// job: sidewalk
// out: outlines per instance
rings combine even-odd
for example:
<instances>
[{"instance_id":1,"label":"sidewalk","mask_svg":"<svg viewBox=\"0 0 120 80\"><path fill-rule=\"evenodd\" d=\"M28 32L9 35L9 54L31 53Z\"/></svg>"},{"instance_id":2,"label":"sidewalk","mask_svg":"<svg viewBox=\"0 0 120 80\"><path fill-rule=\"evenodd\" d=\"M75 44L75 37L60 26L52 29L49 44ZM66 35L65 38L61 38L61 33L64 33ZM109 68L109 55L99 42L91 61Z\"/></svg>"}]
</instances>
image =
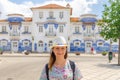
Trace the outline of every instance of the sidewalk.
<instances>
[{"instance_id":1,"label":"sidewalk","mask_svg":"<svg viewBox=\"0 0 120 80\"><path fill-rule=\"evenodd\" d=\"M25 53L5 53L1 55L0 56L1 57L6 57L4 56L8 57L12 57L15 56L20 57L24 56L25 57L35 57L37 56L42 57L46 57L44 56L49 57L50 55L50 53L31 53L28 55L23 54ZM83 54L77 55L74 53L68 53L68 56L72 56L70 57L75 56L103 56L103 55L99 53L95 54L81 53ZM119 54L115 54L115 57L119 56L117 55ZM108 56L107 54L106 56Z\"/></svg>"}]
</instances>

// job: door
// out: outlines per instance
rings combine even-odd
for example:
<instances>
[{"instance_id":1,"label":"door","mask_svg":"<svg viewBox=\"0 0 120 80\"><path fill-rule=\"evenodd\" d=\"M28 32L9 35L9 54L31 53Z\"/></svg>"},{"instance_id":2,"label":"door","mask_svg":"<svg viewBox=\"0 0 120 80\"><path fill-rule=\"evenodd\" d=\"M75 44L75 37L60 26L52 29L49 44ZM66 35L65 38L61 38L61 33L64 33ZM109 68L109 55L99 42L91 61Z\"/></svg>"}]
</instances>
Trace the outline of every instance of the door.
<instances>
[{"instance_id":1,"label":"door","mask_svg":"<svg viewBox=\"0 0 120 80\"><path fill-rule=\"evenodd\" d=\"M50 52L51 48L51 47L53 44L53 42L51 41L49 41L48 46L48 52Z\"/></svg>"},{"instance_id":2,"label":"door","mask_svg":"<svg viewBox=\"0 0 120 80\"><path fill-rule=\"evenodd\" d=\"M87 53L91 53L92 42L86 42L85 45L85 52Z\"/></svg>"},{"instance_id":3,"label":"door","mask_svg":"<svg viewBox=\"0 0 120 80\"><path fill-rule=\"evenodd\" d=\"M16 52L18 52L18 41L12 41L11 50L11 51Z\"/></svg>"},{"instance_id":4,"label":"door","mask_svg":"<svg viewBox=\"0 0 120 80\"><path fill-rule=\"evenodd\" d=\"M36 51L40 52L43 52L43 41L40 40L38 43L38 50Z\"/></svg>"}]
</instances>

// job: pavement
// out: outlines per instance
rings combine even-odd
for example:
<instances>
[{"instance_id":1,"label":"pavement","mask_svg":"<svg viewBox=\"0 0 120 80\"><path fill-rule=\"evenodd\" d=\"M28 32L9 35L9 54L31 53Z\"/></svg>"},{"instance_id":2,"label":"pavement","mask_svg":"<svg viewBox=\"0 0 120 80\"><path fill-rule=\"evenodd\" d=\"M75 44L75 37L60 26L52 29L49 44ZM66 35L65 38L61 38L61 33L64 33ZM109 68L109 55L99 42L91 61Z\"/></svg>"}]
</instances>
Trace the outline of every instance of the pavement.
<instances>
[{"instance_id":1,"label":"pavement","mask_svg":"<svg viewBox=\"0 0 120 80\"><path fill-rule=\"evenodd\" d=\"M0 73L3 73L0 76L0 80L39 80L40 74L41 71L45 64L48 60L50 54L48 53L34 53L27 55L18 53L14 53L10 54L11 53L6 53L2 55L0 55ZM117 65L118 61L118 57L117 53L115 58L114 56L110 64L108 60L108 56L103 56L100 54L90 55L92 54L84 54L76 55L73 53L69 53L68 56L69 59L75 61L79 68L83 76L82 80L120 80L120 66ZM23 67L24 65L24 68L21 68L21 66ZM12 79L11 77L12 75ZM19 69L20 68L22 69Z\"/></svg>"}]
</instances>

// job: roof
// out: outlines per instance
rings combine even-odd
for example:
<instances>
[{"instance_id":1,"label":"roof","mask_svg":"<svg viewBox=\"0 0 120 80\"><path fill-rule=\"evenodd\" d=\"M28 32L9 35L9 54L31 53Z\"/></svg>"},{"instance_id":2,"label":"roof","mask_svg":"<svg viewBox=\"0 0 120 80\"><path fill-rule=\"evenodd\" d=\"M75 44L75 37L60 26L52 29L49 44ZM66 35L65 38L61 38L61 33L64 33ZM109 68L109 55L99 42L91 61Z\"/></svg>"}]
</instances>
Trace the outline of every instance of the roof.
<instances>
[{"instance_id":1,"label":"roof","mask_svg":"<svg viewBox=\"0 0 120 80\"><path fill-rule=\"evenodd\" d=\"M55 4L46 4L48 5L37 7L30 8L33 9L70 9L70 8L59 5Z\"/></svg>"},{"instance_id":2,"label":"roof","mask_svg":"<svg viewBox=\"0 0 120 80\"><path fill-rule=\"evenodd\" d=\"M71 17L70 20L70 22L79 22L79 17Z\"/></svg>"},{"instance_id":3,"label":"roof","mask_svg":"<svg viewBox=\"0 0 120 80\"><path fill-rule=\"evenodd\" d=\"M31 22L32 20L32 18L30 17L25 17L24 21L27 22Z\"/></svg>"},{"instance_id":4,"label":"roof","mask_svg":"<svg viewBox=\"0 0 120 80\"><path fill-rule=\"evenodd\" d=\"M14 15L19 16L25 16L21 14L15 14L17 13L13 14L9 14L6 16L16 16Z\"/></svg>"},{"instance_id":5,"label":"roof","mask_svg":"<svg viewBox=\"0 0 120 80\"><path fill-rule=\"evenodd\" d=\"M0 22L7 22L7 20L6 19L2 19L1 21L0 19Z\"/></svg>"}]
</instances>

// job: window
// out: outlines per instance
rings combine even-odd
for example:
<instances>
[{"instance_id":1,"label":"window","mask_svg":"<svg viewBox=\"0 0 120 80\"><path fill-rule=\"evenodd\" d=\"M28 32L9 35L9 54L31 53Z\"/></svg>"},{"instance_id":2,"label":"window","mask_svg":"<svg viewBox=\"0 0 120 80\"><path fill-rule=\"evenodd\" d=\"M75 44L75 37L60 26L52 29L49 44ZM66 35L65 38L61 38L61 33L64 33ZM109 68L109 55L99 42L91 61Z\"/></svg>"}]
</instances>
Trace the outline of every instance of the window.
<instances>
[{"instance_id":1,"label":"window","mask_svg":"<svg viewBox=\"0 0 120 80\"><path fill-rule=\"evenodd\" d=\"M17 33L17 25L14 25L13 28L13 33Z\"/></svg>"},{"instance_id":2,"label":"window","mask_svg":"<svg viewBox=\"0 0 120 80\"><path fill-rule=\"evenodd\" d=\"M43 47L43 41L40 40L38 44L39 47Z\"/></svg>"},{"instance_id":3,"label":"window","mask_svg":"<svg viewBox=\"0 0 120 80\"><path fill-rule=\"evenodd\" d=\"M102 28L100 27L98 27L98 32L101 32Z\"/></svg>"},{"instance_id":4,"label":"window","mask_svg":"<svg viewBox=\"0 0 120 80\"><path fill-rule=\"evenodd\" d=\"M98 45L99 46L103 46L103 42L98 42L97 46Z\"/></svg>"},{"instance_id":5,"label":"window","mask_svg":"<svg viewBox=\"0 0 120 80\"><path fill-rule=\"evenodd\" d=\"M17 42L13 42L13 47L17 47L18 43Z\"/></svg>"},{"instance_id":6,"label":"window","mask_svg":"<svg viewBox=\"0 0 120 80\"><path fill-rule=\"evenodd\" d=\"M75 32L78 33L80 32L80 27L79 26L75 26Z\"/></svg>"},{"instance_id":7,"label":"window","mask_svg":"<svg viewBox=\"0 0 120 80\"><path fill-rule=\"evenodd\" d=\"M87 34L91 33L91 27L87 26L89 27L85 27L87 28Z\"/></svg>"},{"instance_id":8,"label":"window","mask_svg":"<svg viewBox=\"0 0 120 80\"><path fill-rule=\"evenodd\" d=\"M24 28L25 32L28 32L29 28L30 27L26 26Z\"/></svg>"},{"instance_id":9,"label":"window","mask_svg":"<svg viewBox=\"0 0 120 80\"><path fill-rule=\"evenodd\" d=\"M51 25L47 25L49 26L49 33L53 33L53 27L55 26Z\"/></svg>"},{"instance_id":10,"label":"window","mask_svg":"<svg viewBox=\"0 0 120 80\"><path fill-rule=\"evenodd\" d=\"M80 46L80 42L79 41L75 41L74 44L74 46Z\"/></svg>"},{"instance_id":11,"label":"window","mask_svg":"<svg viewBox=\"0 0 120 80\"><path fill-rule=\"evenodd\" d=\"M59 18L62 19L63 17L63 12L59 12Z\"/></svg>"},{"instance_id":12,"label":"window","mask_svg":"<svg viewBox=\"0 0 120 80\"><path fill-rule=\"evenodd\" d=\"M63 33L61 32L63 32L64 27L65 26L61 25L59 27L59 32Z\"/></svg>"},{"instance_id":13,"label":"window","mask_svg":"<svg viewBox=\"0 0 120 80\"><path fill-rule=\"evenodd\" d=\"M39 18L42 19L43 17L43 12L39 12Z\"/></svg>"},{"instance_id":14,"label":"window","mask_svg":"<svg viewBox=\"0 0 120 80\"><path fill-rule=\"evenodd\" d=\"M53 45L53 42L51 41L49 41L49 47Z\"/></svg>"},{"instance_id":15,"label":"window","mask_svg":"<svg viewBox=\"0 0 120 80\"><path fill-rule=\"evenodd\" d=\"M25 46L29 46L29 41L24 41L23 45Z\"/></svg>"},{"instance_id":16,"label":"window","mask_svg":"<svg viewBox=\"0 0 120 80\"><path fill-rule=\"evenodd\" d=\"M1 41L1 46L7 46L7 41Z\"/></svg>"},{"instance_id":17,"label":"window","mask_svg":"<svg viewBox=\"0 0 120 80\"><path fill-rule=\"evenodd\" d=\"M49 17L52 18L53 18L53 14L54 16L53 11L50 11L49 13Z\"/></svg>"},{"instance_id":18,"label":"window","mask_svg":"<svg viewBox=\"0 0 120 80\"><path fill-rule=\"evenodd\" d=\"M6 32L6 26L2 26L2 32Z\"/></svg>"},{"instance_id":19,"label":"window","mask_svg":"<svg viewBox=\"0 0 120 80\"><path fill-rule=\"evenodd\" d=\"M39 28L39 32L43 32L43 26L40 25Z\"/></svg>"},{"instance_id":20,"label":"window","mask_svg":"<svg viewBox=\"0 0 120 80\"><path fill-rule=\"evenodd\" d=\"M86 47L90 47L88 48L92 47L91 43L89 41L87 44L86 42Z\"/></svg>"}]
</instances>

